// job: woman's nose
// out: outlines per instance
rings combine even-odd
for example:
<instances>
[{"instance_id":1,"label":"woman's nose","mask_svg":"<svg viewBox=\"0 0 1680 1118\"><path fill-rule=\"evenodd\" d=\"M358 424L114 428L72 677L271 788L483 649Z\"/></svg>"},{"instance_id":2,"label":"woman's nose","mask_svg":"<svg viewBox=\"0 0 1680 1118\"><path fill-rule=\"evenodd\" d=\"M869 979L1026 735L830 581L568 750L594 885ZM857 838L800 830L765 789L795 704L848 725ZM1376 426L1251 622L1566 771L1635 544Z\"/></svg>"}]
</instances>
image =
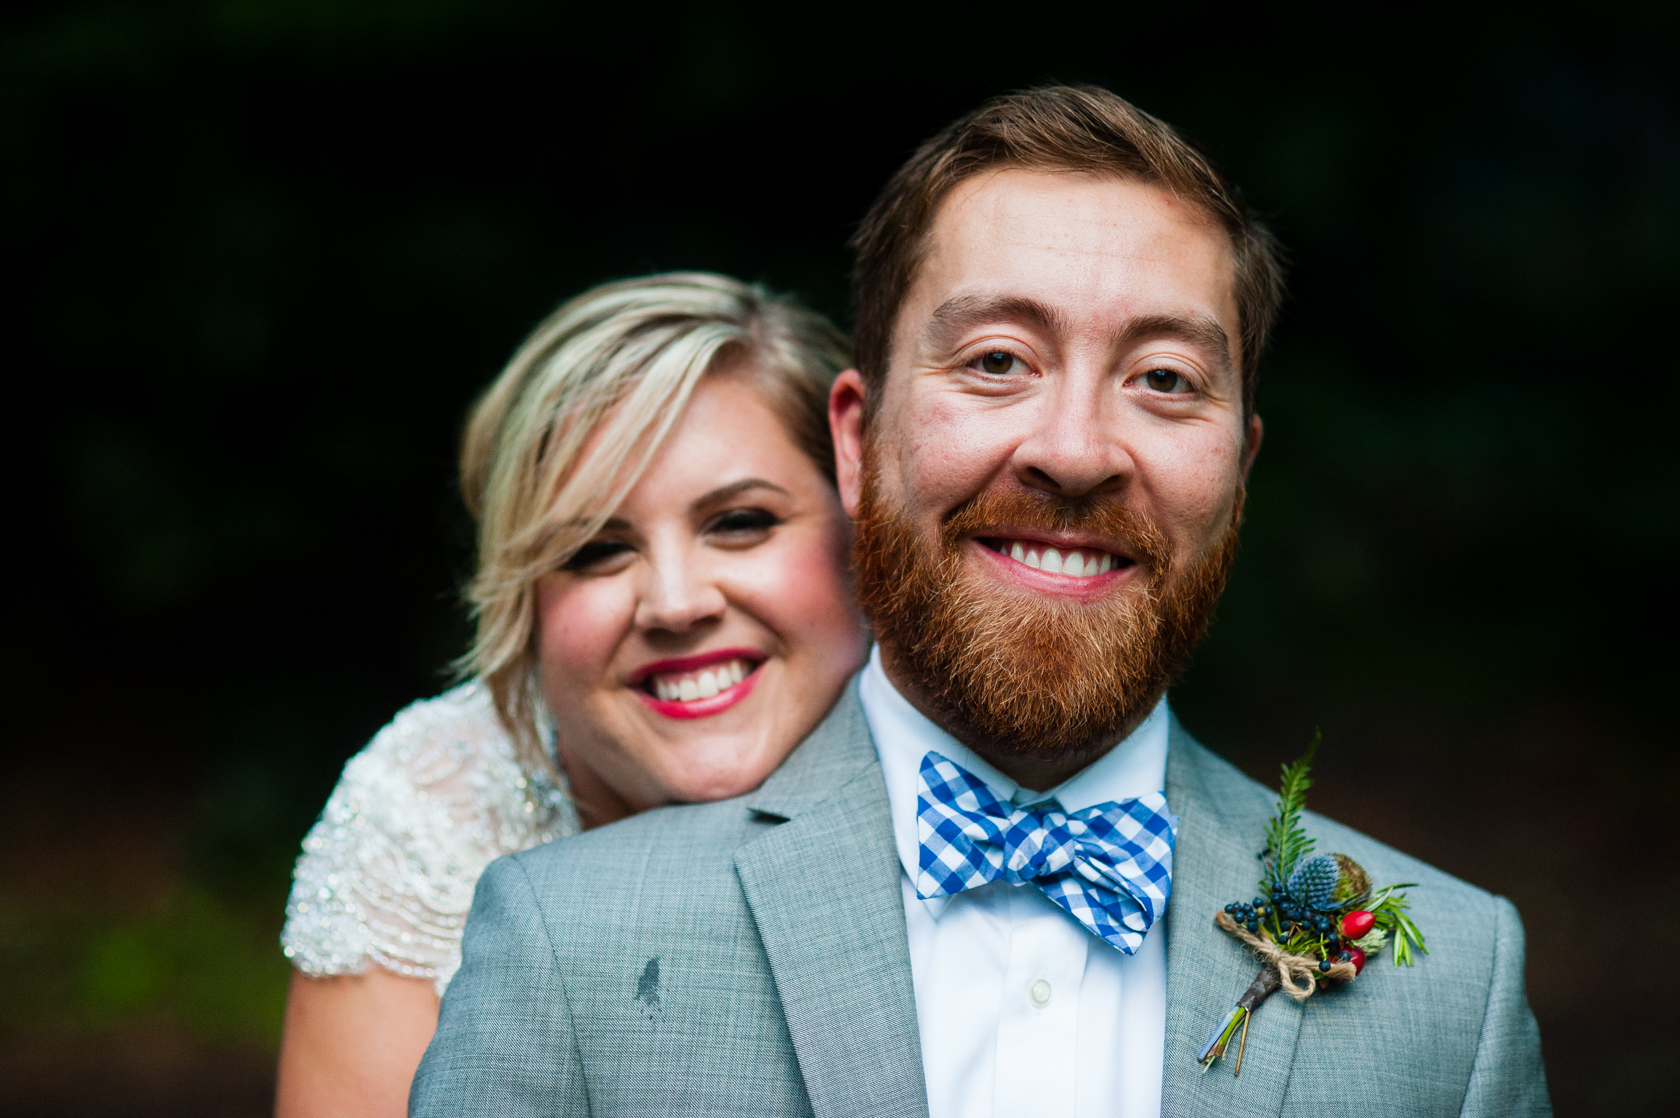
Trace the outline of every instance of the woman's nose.
<instances>
[{"instance_id":1,"label":"woman's nose","mask_svg":"<svg viewBox=\"0 0 1680 1118\"><path fill-rule=\"evenodd\" d=\"M687 558L655 558L647 564L648 574L636 608L635 625L644 630L662 630L675 633L685 632L700 624L721 618L726 606L726 598L716 583Z\"/></svg>"}]
</instances>

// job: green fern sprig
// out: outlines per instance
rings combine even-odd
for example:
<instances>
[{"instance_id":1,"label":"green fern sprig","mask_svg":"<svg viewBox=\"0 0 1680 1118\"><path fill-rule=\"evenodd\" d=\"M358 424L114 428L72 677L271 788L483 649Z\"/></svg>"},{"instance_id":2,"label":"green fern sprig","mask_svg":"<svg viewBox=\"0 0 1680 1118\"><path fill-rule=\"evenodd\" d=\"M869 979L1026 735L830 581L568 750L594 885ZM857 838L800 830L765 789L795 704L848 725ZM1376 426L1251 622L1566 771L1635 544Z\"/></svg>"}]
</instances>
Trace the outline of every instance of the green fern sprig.
<instances>
[{"instance_id":1,"label":"green fern sprig","mask_svg":"<svg viewBox=\"0 0 1680 1118\"><path fill-rule=\"evenodd\" d=\"M1306 834L1301 822L1307 792L1312 785L1309 775L1312 761L1321 740L1321 732L1315 730L1315 736L1304 754L1294 763L1283 766L1277 812L1267 826L1267 860L1269 864L1270 890L1274 895L1283 891L1285 884L1301 859L1311 852L1315 844Z\"/></svg>"}]
</instances>

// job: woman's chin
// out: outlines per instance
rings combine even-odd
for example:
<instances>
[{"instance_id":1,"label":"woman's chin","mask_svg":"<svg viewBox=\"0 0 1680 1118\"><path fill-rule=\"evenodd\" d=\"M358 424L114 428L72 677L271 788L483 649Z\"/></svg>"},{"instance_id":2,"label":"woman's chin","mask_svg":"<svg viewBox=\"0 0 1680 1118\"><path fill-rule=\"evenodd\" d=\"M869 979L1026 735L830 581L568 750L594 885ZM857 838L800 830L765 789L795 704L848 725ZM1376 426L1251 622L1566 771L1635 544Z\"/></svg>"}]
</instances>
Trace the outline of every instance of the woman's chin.
<instances>
[{"instance_id":1,"label":"woman's chin","mask_svg":"<svg viewBox=\"0 0 1680 1118\"><path fill-rule=\"evenodd\" d=\"M673 803L703 803L725 800L748 794L758 789L777 767L776 762L672 775L666 782L667 791Z\"/></svg>"}]
</instances>

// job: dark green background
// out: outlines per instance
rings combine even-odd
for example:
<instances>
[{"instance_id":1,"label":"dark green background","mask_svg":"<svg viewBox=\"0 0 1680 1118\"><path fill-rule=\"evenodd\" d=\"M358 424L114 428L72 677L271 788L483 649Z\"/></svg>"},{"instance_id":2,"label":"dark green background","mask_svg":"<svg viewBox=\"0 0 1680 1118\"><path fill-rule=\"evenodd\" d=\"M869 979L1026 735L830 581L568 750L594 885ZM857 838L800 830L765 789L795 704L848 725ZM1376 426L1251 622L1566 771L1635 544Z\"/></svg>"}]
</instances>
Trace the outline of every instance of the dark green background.
<instances>
[{"instance_id":1,"label":"dark green background","mask_svg":"<svg viewBox=\"0 0 1680 1118\"><path fill-rule=\"evenodd\" d=\"M1560 1114L1657 1114L1672 1091L1677 768L1670 725L1680 500L1673 301L1680 282L1680 146L1673 6L1423 17L1395 8L1283 23L1209 9L856 6L664 11L633 5L248 0L218 3L12 4L0 18L0 338L5 390L8 759L0 779L0 1113L262 1113L286 972L275 945L291 859L345 759L403 703L438 690L466 632L455 592L470 564L470 531L453 491L453 446L465 405L552 304L598 280L672 267L718 269L791 290L845 320L845 238L879 185L918 140L988 94L1049 79L1099 81L1206 141L1293 250L1291 293L1259 397L1268 435L1254 474L1244 554L1211 638L1175 701L1193 731L1262 780L1324 728L1316 807L1516 901L1530 928L1529 982ZM1379 981L1431 981L1431 961ZM1304 1054L1357 1069L1357 1051Z\"/></svg>"}]
</instances>

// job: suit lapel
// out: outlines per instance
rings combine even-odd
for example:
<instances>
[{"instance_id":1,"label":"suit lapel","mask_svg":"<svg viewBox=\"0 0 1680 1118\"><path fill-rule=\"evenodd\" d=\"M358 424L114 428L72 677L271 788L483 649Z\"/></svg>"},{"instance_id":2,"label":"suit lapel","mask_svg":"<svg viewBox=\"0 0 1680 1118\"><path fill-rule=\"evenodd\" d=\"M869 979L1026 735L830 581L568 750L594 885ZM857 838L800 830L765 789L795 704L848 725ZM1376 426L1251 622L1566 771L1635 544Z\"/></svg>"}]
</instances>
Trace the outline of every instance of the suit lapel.
<instances>
[{"instance_id":1,"label":"suit lapel","mask_svg":"<svg viewBox=\"0 0 1680 1118\"><path fill-rule=\"evenodd\" d=\"M766 951L813 1111L820 1118L870 1114L926 1117L927 1105L897 858L886 792L853 680L828 718L747 804L751 810L788 820L737 852L734 865ZM1169 748L1167 796L1181 823L1174 856L1173 889L1164 921L1168 966L1162 1104L1165 1118L1200 1112L1255 1118L1280 1114L1301 1026L1302 1007L1282 994L1272 997L1252 1016L1240 1077L1234 1076L1235 1048L1205 1075L1194 1058L1217 1023L1254 978L1260 964L1238 943L1216 929L1212 915L1226 903L1251 897L1257 887L1265 806L1218 798L1209 787L1208 754L1173 721Z\"/></svg>"},{"instance_id":2,"label":"suit lapel","mask_svg":"<svg viewBox=\"0 0 1680 1118\"><path fill-rule=\"evenodd\" d=\"M1212 919L1226 903L1252 898L1258 885L1263 822L1251 804L1219 802L1211 793L1203 764L1206 752L1174 721L1171 728L1167 785L1168 804L1181 820L1174 855L1172 890L1165 919L1168 967L1162 1113L1168 1117L1199 1112L1237 1116L1277 1115L1281 1111L1300 1029L1302 1007L1283 994L1273 996L1251 1017L1240 1077L1234 1076L1237 1044L1206 1074L1195 1059L1211 1032L1259 972L1259 964L1241 944L1220 931Z\"/></svg>"},{"instance_id":3,"label":"suit lapel","mask_svg":"<svg viewBox=\"0 0 1680 1118\"><path fill-rule=\"evenodd\" d=\"M927 1108L898 863L885 788L854 683L844 692L834 711L747 805L754 811L788 820L737 852L734 865L767 955L813 1111L820 1118L866 1114L926 1117Z\"/></svg>"}]
</instances>

